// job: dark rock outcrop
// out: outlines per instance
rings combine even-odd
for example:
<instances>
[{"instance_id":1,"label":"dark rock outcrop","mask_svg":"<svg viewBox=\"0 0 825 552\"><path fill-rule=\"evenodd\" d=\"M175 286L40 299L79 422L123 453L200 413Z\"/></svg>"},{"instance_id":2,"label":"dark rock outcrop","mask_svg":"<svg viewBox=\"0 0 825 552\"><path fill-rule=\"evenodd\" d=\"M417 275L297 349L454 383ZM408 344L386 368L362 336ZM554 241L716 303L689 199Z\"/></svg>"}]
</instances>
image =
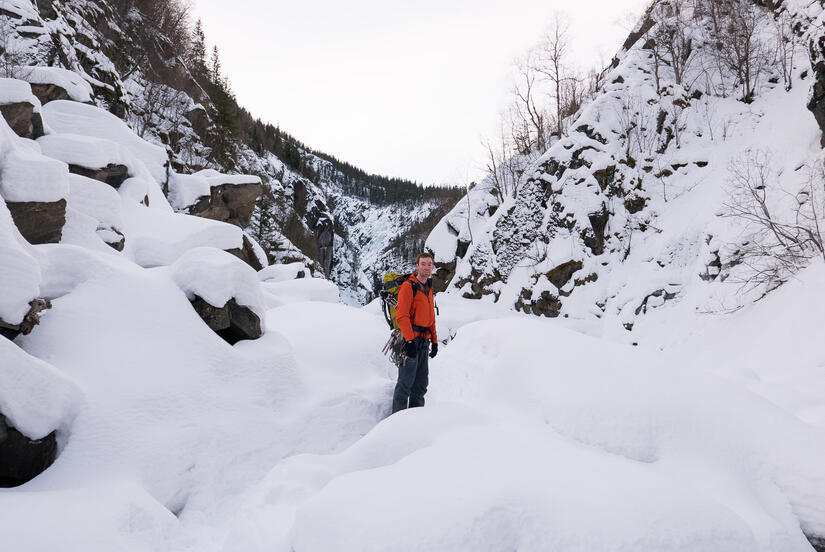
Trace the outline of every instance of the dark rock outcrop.
<instances>
[{"instance_id":1,"label":"dark rock outcrop","mask_svg":"<svg viewBox=\"0 0 825 552\"><path fill-rule=\"evenodd\" d=\"M19 334L28 335L40 321L40 313L45 310L49 309L53 306L49 300L37 298L29 302L30 309L19 324L10 324L0 319L0 335L11 340L15 339Z\"/></svg>"},{"instance_id":2,"label":"dark rock outcrop","mask_svg":"<svg viewBox=\"0 0 825 552\"><path fill-rule=\"evenodd\" d=\"M58 243L62 236L62 229L65 223L66 211L66 199L61 199L55 202L6 202L14 222L20 232L26 240L33 244Z\"/></svg>"},{"instance_id":3,"label":"dark rock outcrop","mask_svg":"<svg viewBox=\"0 0 825 552\"><path fill-rule=\"evenodd\" d=\"M34 113L34 105L27 102L19 102L15 103L0 105L0 112L14 132L19 136L25 138L35 139L43 135L43 126L42 119L39 113Z\"/></svg>"},{"instance_id":4,"label":"dark rock outcrop","mask_svg":"<svg viewBox=\"0 0 825 552\"><path fill-rule=\"evenodd\" d=\"M230 223L243 228L249 225L256 202L263 190L262 184L221 184L211 187L209 196L201 196L188 210L189 214Z\"/></svg>"},{"instance_id":5,"label":"dark rock outcrop","mask_svg":"<svg viewBox=\"0 0 825 552\"><path fill-rule=\"evenodd\" d=\"M257 271L261 270L263 267L254 250L251 240L244 234L242 248L237 248L226 250L229 253L240 259Z\"/></svg>"},{"instance_id":6,"label":"dark rock outcrop","mask_svg":"<svg viewBox=\"0 0 825 552\"><path fill-rule=\"evenodd\" d=\"M57 455L57 445L55 431L42 439L32 440L8 424L7 419L0 413L0 487L16 487L29 481L47 469L54 461Z\"/></svg>"},{"instance_id":7,"label":"dark rock outcrop","mask_svg":"<svg viewBox=\"0 0 825 552\"><path fill-rule=\"evenodd\" d=\"M458 261L454 260L448 263L435 263L435 270L432 275L433 285L433 289L436 294L446 290L455 273L457 262Z\"/></svg>"},{"instance_id":8,"label":"dark rock outcrop","mask_svg":"<svg viewBox=\"0 0 825 552\"><path fill-rule=\"evenodd\" d=\"M41 16L45 19L52 20L57 18L57 13L55 9L53 4L53 0L36 0L36 4Z\"/></svg>"},{"instance_id":9,"label":"dark rock outcrop","mask_svg":"<svg viewBox=\"0 0 825 552\"><path fill-rule=\"evenodd\" d=\"M259 317L248 307L238 305L234 298L230 299L223 307L216 307L210 304L200 297L196 296L190 301L198 314L208 326L229 344L234 344L241 340L259 338L262 334L261 322Z\"/></svg>"},{"instance_id":10,"label":"dark rock outcrop","mask_svg":"<svg viewBox=\"0 0 825 552\"><path fill-rule=\"evenodd\" d=\"M32 83L31 86L32 92L44 105L50 101L59 100L70 100L71 98L67 91L63 88L54 84L42 84Z\"/></svg>"},{"instance_id":11,"label":"dark rock outcrop","mask_svg":"<svg viewBox=\"0 0 825 552\"><path fill-rule=\"evenodd\" d=\"M117 189L129 177L128 173L128 169L125 165L117 164L110 164L101 168L90 168L69 164L69 172L103 182Z\"/></svg>"}]
</instances>

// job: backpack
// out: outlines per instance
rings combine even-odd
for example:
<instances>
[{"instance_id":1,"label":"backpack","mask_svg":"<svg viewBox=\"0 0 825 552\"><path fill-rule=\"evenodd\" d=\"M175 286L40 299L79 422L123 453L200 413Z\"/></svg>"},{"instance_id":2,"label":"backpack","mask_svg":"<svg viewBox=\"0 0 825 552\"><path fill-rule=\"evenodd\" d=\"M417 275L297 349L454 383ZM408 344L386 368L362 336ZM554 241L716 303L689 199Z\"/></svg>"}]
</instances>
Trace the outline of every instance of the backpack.
<instances>
[{"instance_id":1,"label":"backpack","mask_svg":"<svg viewBox=\"0 0 825 552\"><path fill-rule=\"evenodd\" d=\"M388 272L384 277L383 282L379 290L382 306L382 311L391 331L389 339L383 349L384 354L389 355L396 367L401 367L406 359L405 346L405 340L396 320L396 311L398 303L398 295L401 285L410 278L411 273L404 274L392 272ZM413 298L421 286L412 285Z\"/></svg>"}]
</instances>

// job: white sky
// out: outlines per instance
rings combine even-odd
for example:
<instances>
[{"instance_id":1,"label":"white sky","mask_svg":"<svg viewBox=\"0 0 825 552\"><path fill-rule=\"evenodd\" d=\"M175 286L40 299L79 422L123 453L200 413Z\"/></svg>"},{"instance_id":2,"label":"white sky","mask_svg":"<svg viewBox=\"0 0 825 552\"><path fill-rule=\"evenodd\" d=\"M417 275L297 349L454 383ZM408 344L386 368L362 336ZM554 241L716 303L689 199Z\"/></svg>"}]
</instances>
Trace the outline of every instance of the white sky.
<instances>
[{"instance_id":1,"label":"white sky","mask_svg":"<svg viewBox=\"0 0 825 552\"><path fill-rule=\"evenodd\" d=\"M223 66L241 105L263 120L276 124L309 146L375 173L407 178L425 183L458 183L466 177L476 178L483 164L482 137L494 134L500 112L508 101L513 59L536 42L555 11L566 13L571 22L571 51L582 68L598 64L600 51L608 61L627 36L627 14L640 14L648 0L577 0L571 3L554 0L402 0L290 0L194 0L194 15L202 19L209 44L218 44Z\"/></svg>"}]
</instances>

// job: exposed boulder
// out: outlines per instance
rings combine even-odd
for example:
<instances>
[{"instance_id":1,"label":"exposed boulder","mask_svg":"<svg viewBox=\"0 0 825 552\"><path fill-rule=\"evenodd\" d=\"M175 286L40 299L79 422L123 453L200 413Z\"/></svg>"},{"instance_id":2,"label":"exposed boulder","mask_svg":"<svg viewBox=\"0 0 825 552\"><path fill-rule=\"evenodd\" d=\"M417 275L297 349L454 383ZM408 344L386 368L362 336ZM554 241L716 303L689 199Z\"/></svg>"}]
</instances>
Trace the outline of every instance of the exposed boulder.
<instances>
[{"instance_id":1,"label":"exposed boulder","mask_svg":"<svg viewBox=\"0 0 825 552\"><path fill-rule=\"evenodd\" d=\"M261 183L243 183L239 184L228 183L211 186L209 195L200 197L195 204L189 207L188 213L194 215L230 223L243 228L249 225L256 201L261 194L263 189Z\"/></svg>"},{"instance_id":2,"label":"exposed boulder","mask_svg":"<svg viewBox=\"0 0 825 552\"><path fill-rule=\"evenodd\" d=\"M71 99L69 93L62 87L55 84L36 84L32 83L31 86L33 94L40 100L42 104L57 100L67 100Z\"/></svg>"},{"instance_id":3,"label":"exposed boulder","mask_svg":"<svg viewBox=\"0 0 825 552\"><path fill-rule=\"evenodd\" d=\"M103 182L117 189L129 176L128 168L124 165L111 163L103 167L99 168L88 168L73 164L69 164L69 172Z\"/></svg>"},{"instance_id":4,"label":"exposed boulder","mask_svg":"<svg viewBox=\"0 0 825 552\"><path fill-rule=\"evenodd\" d=\"M249 225L256 202L263 190L260 178L252 175L225 175L209 168L190 175L180 174L173 174L169 180L168 196L170 203L175 210L189 214L232 224L244 228Z\"/></svg>"},{"instance_id":5,"label":"exposed boulder","mask_svg":"<svg viewBox=\"0 0 825 552\"><path fill-rule=\"evenodd\" d=\"M6 203L15 224L20 232L27 241L32 244L57 243L61 240L63 227L66 219L66 199L61 199L53 202L16 202L10 201Z\"/></svg>"},{"instance_id":6,"label":"exposed boulder","mask_svg":"<svg viewBox=\"0 0 825 552\"><path fill-rule=\"evenodd\" d=\"M4 415L0 412L0 487L16 487L29 481L47 469L54 461L57 455L57 448L56 433L52 432L42 439L31 439L10 425Z\"/></svg>"},{"instance_id":7,"label":"exposed boulder","mask_svg":"<svg viewBox=\"0 0 825 552\"><path fill-rule=\"evenodd\" d=\"M221 307L215 307L196 295L191 302L196 311L206 324L222 338L230 344L234 344L241 340L259 338L262 334L261 319L248 307L238 305L234 298L231 299Z\"/></svg>"},{"instance_id":8,"label":"exposed boulder","mask_svg":"<svg viewBox=\"0 0 825 552\"><path fill-rule=\"evenodd\" d=\"M45 310L49 309L53 306L49 300L37 298L29 302L30 309L19 324L10 324L0 319L0 335L12 340L21 334L28 335L40 321L40 313Z\"/></svg>"},{"instance_id":9,"label":"exposed boulder","mask_svg":"<svg viewBox=\"0 0 825 552\"><path fill-rule=\"evenodd\" d=\"M35 106L28 102L16 102L3 105L0 105L0 112L14 132L19 136L24 138L35 139L43 135L43 125L41 115L34 111Z\"/></svg>"}]
</instances>

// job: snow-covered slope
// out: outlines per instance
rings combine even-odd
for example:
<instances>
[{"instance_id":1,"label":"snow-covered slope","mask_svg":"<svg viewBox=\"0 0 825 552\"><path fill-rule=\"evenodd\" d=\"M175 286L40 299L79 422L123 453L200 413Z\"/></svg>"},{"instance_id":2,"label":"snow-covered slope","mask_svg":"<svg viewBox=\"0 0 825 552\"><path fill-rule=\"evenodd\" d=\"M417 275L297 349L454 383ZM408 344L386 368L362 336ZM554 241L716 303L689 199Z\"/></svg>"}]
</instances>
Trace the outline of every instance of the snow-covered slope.
<instances>
[{"instance_id":1,"label":"snow-covered slope","mask_svg":"<svg viewBox=\"0 0 825 552\"><path fill-rule=\"evenodd\" d=\"M783 3L773 11L745 2L728 4L755 10L754 38L766 60L775 60L754 77L753 101L745 103L735 74L727 67L718 68L708 3L683 3L677 18L667 2L656 2L650 9L604 76L604 86L570 119L570 132L525 171L516 194L498 207L489 178L469 194L469 203L463 199L438 225L426 242L451 280L449 293L498 302L532 314L573 319L597 334L638 329L652 311L677 305L677 312L688 313L732 310L758 298L788 276L768 282L759 281L756 268L742 253L761 230L748 219L729 216L735 209L743 172L754 178L758 168L763 168L769 196L779 198L767 205L783 216L797 204L795 198L820 176L822 162L821 131L807 105L813 89L820 86L804 46L819 39L820 2ZM672 67L659 59L657 81L653 39L659 26L676 22L691 43L691 56L678 85ZM774 53L791 38L796 42L788 90ZM797 23L796 32L782 38L776 30L783 18Z\"/></svg>"}]
</instances>

